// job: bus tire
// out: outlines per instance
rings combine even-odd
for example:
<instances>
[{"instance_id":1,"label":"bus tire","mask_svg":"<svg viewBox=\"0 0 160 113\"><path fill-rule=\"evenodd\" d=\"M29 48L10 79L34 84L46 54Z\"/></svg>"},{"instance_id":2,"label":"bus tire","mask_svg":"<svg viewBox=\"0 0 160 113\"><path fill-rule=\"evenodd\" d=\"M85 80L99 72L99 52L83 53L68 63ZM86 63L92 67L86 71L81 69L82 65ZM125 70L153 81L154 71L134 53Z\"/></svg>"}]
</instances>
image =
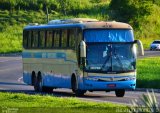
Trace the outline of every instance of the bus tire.
<instances>
[{"instance_id":1,"label":"bus tire","mask_svg":"<svg viewBox=\"0 0 160 113\"><path fill-rule=\"evenodd\" d=\"M53 91L53 88L49 87L43 86L43 82L42 84L43 79L40 72L39 71L37 80L38 82L37 81L38 90L39 92L43 92L50 93Z\"/></svg>"},{"instance_id":2,"label":"bus tire","mask_svg":"<svg viewBox=\"0 0 160 113\"><path fill-rule=\"evenodd\" d=\"M125 90L123 89L117 89L119 90L115 90L115 93L117 97L123 97L125 94Z\"/></svg>"},{"instance_id":3,"label":"bus tire","mask_svg":"<svg viewBox=\"0 0 160 113\"><path fill-rule=\"evenodd\" d=\"M35 91L37 92L38 91L37 82L37 78L34 71L33 73L32 71L32 86L33 86Z\"/></svg>"},{"instance_id":4,"label":"bus tire","mask_svg":"<svg viewBox=\"0 0 160 113\"><path fill-rule=\"evenodd\" d=\"M73 75L71 79L71 86L72 90L75 94L75 95L79 97L80 96L84 96L84 93L87 91L78 89L77 80L75 75Z\"/></svg>"},{"instance_id":5,"label":"bus tire","mask_svg":"<svg viewBox=\"0 0 160 113\"><path fill-rule=\"evenodd\" d=\"M75 75L72 75L71 80L71 86L72 92L76 93L75 92L76 88L76 81L75 83L76 79Z\"/></svg>"},{"instance_id":6,"label":"bus tire","mask_svg":"<svg viewBox=\"0 0 160 113\"><path fill-rule=\"evenodd\" d=\"M43 83L42 84L43 79L40 72L38 74L37 80L37 84L38 92L44 92L44 88Z\"/></svg>"}]
</instances>

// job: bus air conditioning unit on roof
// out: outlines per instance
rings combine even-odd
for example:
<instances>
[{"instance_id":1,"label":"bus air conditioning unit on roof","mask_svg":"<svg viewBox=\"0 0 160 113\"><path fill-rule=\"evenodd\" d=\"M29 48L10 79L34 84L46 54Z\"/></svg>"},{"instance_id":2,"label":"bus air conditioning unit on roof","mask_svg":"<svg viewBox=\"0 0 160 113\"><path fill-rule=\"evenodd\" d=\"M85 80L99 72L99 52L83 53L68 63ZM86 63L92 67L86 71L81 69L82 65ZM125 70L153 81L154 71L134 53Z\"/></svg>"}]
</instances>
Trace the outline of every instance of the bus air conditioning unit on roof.
<instances>
[{"instance_id":1,"label":"bus air conditioning unit on roof","mask_svg":"<svg viewBox=\"0 0 160 113\"><path fill-rule=\"evenodd\" d=\"M52 20L48 22L48 25L57 24L64 24L77 23L90 22L96 22L99 20L95 19L81 18L73 18L73 19L59 20Z\"/></svg>"}]
</instances>

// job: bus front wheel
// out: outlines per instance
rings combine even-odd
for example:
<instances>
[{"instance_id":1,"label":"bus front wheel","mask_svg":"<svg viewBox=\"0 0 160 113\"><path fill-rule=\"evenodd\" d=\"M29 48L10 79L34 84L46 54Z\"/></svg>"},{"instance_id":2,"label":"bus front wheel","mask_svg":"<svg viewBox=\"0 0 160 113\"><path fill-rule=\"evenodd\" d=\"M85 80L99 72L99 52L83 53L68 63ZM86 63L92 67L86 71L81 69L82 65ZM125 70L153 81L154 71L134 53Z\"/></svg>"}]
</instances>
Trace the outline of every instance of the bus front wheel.
<instances>
[{"instance_id":1,"label":"bus front wheel","mask_svg":"<svg viewBox=\"0 0 160 113\"><path fill-rule=\"evenodd\" d=\"M87 90L82 90L78 89L78 85L76 84L78 84L75 76L72 76L71 83L72 90L75 94L75 95L79 97L79 96L83 96L86 91Z\"/></svg>"},{"instance_id":2,"label":"bus front wheel","mask_svg":"<svg viewBox=\"0 0 160 113\"><path fill-rule=\"evenodd\" d=\"M125 90L123 89L117 89L119 90L115 90L115 93L117 97L123 97L125 94Z\"/></svg>"}]
</instances>

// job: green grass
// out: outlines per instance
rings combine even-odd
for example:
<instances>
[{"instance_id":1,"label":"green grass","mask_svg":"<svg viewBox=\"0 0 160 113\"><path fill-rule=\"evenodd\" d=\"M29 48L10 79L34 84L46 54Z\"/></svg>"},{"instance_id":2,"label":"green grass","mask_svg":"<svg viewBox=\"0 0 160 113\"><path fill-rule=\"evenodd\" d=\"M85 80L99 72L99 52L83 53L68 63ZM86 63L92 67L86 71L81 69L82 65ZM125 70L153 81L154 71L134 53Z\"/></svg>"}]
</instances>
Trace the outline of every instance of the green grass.
<instances>
[{"instance_id":1,"label":"green grass","mask_svg":"<svg viewBox=\"0 0 160 113\"><path fill-rule=\"evenodd\" d=\"M159 85L160 79L160 57L149 57L151 58L140 59L138 60L137 69L137 87L140 88L155 88L160 89L160 83Z\"/></svg>"},{"instance_id":2,"label":"green grass","mask_svg":"<svg viewBox=\"0 0 160 113\"><path fill-rule=\"evenodd\" d=\"M1 33L0 31L0 53L16 52L18 52L22 50L22 24L21 26L15 25L13 26L9 26L5 28L4 27Z\"/></svg>"},{"instance_id":3,"label":"green grass","mask_svg":"<svg viewBox=\"0 0 160 113\"><path fill-rule=\"evenodd\" d=\"M93 102L86 101L82 101L78 99L72 97L72 98L59 97L55 97L52 95L33 95L14 93L4 93L0 92L0 110L2 110L8 108L13 108L18 109L18 113L28 113L43 112L41 111L45 112L56 113L54 112L61 113L73 113L77 112L79 113L83 112L88 113L101 113L112 112L110 113L117 112L115 111L119 108L125 108L127 109L125 105L121 105L109 103Z\"/></svg>"}]
</instances>

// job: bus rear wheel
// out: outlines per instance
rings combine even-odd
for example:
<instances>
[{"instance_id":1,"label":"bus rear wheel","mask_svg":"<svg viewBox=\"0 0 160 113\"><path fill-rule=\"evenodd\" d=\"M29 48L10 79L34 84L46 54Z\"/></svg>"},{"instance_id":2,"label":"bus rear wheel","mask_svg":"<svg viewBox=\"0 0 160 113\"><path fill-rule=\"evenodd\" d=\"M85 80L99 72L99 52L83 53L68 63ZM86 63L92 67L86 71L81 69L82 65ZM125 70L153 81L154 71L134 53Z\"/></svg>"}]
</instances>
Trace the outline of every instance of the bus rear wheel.
<instances>
[{"instance_id":1,"label":"bus rear wheel","mask_svg":"<svg viewBox=\"0 0 160 113\"><path fill-rule=\"evenodd\" d=\"M34 74L32 77L32 84L34 88L34 89L37 93L38 90L37 79L37 78Z\"/></svg>"},{"instance_id":2,"label":"bus rear wheel","mask_svg":"<svg viewBox=\"0 0 160 113\"><path fill-rule=\"evenodd\" d=\"M119 90L115 90L115 93L117 97L123 97L125 94L125 90L123 89L117 89Z\"/></svg>"},{"instance_id":3,"label":"bus rear wheel","mask_svg":"<svg viewBox=\"0 0 160 113\"><path fill-rule=\"evenodd\" d=\"M37 81L37 88L39 92L42 92L43 90L42 81L42 77L40 76L38 76Z\"/></svg>"},{"instance_id":4,"label":"bus rear wheel","mask_svg":"<svg viewBox=\"0 0 160 113\"><path fill-rule=\"evenodd\" d=\"M42 78L43 77L39 76L38 75L37 82L38 91L41 92L51 93L53 90L53 88L49 87L43 86L42 82Z\"/></svg>"}]
</instances>

